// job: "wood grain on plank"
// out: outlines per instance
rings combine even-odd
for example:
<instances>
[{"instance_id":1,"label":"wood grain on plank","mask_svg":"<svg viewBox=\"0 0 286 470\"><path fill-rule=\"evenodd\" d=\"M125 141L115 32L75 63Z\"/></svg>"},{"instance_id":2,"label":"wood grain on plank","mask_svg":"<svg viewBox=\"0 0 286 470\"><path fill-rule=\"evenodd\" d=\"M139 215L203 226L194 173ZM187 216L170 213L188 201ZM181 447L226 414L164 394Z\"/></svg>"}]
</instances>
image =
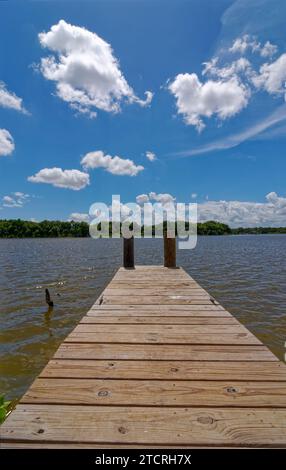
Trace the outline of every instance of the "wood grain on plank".
<instances>
[{"instance_id":1,"label":"wood grain on plank","mask_svg":"<svg viewBox=\"0 0 286 470\"><path fill-rule=\"evenodd\" d=\"M103 309L105 310L92 309L87 313L86 318L94 317L95 318L99 317L110 318L110 320L117 316L121 316L129 318L132 324L132 318L141 318L150 317L160 319L165 318L168 323L169 319L174 317L175 314L178 318L182 318L186 319L191 318L218 318L218 317L223 319L227 318L231 318L231 315L227 312L221 310L213 311L208 310L204 311L200 310L184 311L182 310L177 312L172 310L168 311L153 311L138 310L140 311L132 310L115 310L117 311Z\"/></svg>"},{"instance_id":2,"label":"wood grain on plank","mask_svg":"<svg viewBox=\"0 0 286 470\"><path fill-rule=\"evenodd\" d=\"M115 444L113 443L112 445L99 443L100 444L92 443L74 443L60 442L56 443L48 442L50 443L38 441L40 442L22 441L24 442L16 441L10 442L6 441L1 443L1 449L38 449L110 449L112 446L112 449L128 449L132 448L137 449L146 449L146 446L142 445ZM173 449L188 448L191 446L185 445L176 445L178 446L170 445L166 446L162 445L152 446L154 445L148 445L148 449ZM192 445L192 450L194 447Z\"/></svg>"},{"instance_id":3,"label":"wood grain on plank","mask_svg":"<svg viewBox=\"0 0 286 470\"><path fill-rule=\"evenodd\" d=\"M1 429L1 440L20 440L50 442L87 442L116 444L120 443L141 444L157 444L172 445L181 444L207 446L285 446L286 420L286 409L245 409L233 408L229 409L221 408L181 408L115 407L88 406L76 405L37 405L19 405L4 423Z\"/></svg>"},{"instance_id":4,"label":"wood grain on plank","mask_svg":"<svg viewBox=\"0 0 286 470\"><path fill-rule=\"evenodd\" d=\"M140 296L149 296L158 295L163 296L165 295L169 297L178 296L184 296L188 295L196 298L200 297L204 297L210 298L209 294L201 289L197 289L179 288L175 288L171 286L163 288L162 287L144 288L136 288L131 285L125 288L117 288L109 287L111 288L106 288L104 292L105 296Z\"/></svg>"},{"instance_id":5,"label":"wood grain on plank","mask_svg":"<svg viewBox=\"0 0 286 470\"><path fill-rule=\"evenodd\" d=\"M98 343L129 343L178 344L227 344L232 345L239 344L256 345L261 344L259 340L244 328L240 325L233 325L229 326L219 325L213 325L211 333L209 325L141 325L139 330L137 325L117 325L113 328L109 325L93 325L79 324L65 340L67 342Z\"/></svg>"},{"instance_id":6,"label":"wood grain on plank","mask_svg":"<svg viewBox=\"0 0 286 470\"><path fill-rule=\"evenodd\" d=\"M96 310L100 309L105 310L113 310L111 311L119 310L134 311L132 310L141 311L153 311L151 312L161 311L165 312L172 311L186 311L190 312L193 310L215 310L213 311L221 310L231 315L228 311L223 308L220 304L211 302L209 305L199 305L195 306L189 305L172 304L168 305L159 305L153 306L149 304L147 305L143 304L139 305L134 304L115 304L111 306L97 303L93 304L90 310ZM104 300L104 291L101 296Z\"/></svg>"},{"instance_id":7,"label":"wood grain on plank","mask_svg":"<svg viewBox=\"0 0 286 470\"><path fill-rule=\"evenodd\" d=\"M251 362L247 361L243 362L237 361L196 361L124 360L87 360L89 361L74 359L52 359L42 371L39 377L48 378L72 378L76 379L87 378L122 379L193 380L224 380L247 381L282 381L286 382L286 365L279 361L271 362L256 361Z\"/></svg>"},{"instance_id":8,"label":"wood grain on plank","mask_svg":"<svg viewBox=\"0 0 286 470\"><path fill-rule=\"evenodd\" d=\"M79 380L69 379L50 379L38 378L22 398L20 403L72 404L103 405L150 406L170 406L185 407L200 406L209 407L213 406L226 407L275 407L279 408L286 407L286 382L244 382L231 380L225 381L179 381L133 380L83 379Z\"/></svg>"},{"instance_id":9,"label":"wood grain on plank","mask_svg":"<svg viewBox=\"0 0 286 470\"><path fill-rule=\"evenodd\" d=\"M117 315L108 316L103 313L102 315L90 316L92 315L87 316L87 315L82 318L79 324L151 324L165 324L174 325L178 324L189 325L236 325L240 323L233 317L208 316L204 317L198 316L195 317L191 316L168 316L170 317L149 315L143 316L115 316Z\"/></svg>"},{"instance_id":10,"label":"wood grain on plank","mask_svg":"<svg viewBox=\"0 0 286 470\"><path fill-rule=\"evenodd\" d=\"M120 305L130 304L135 305L150 305L154 306L167 304L168 305L213 305L213 304L209 298L199 296L183 295L185 296L177 295L164 296L160 295L145 296L142 300L141 296L131 296L127 297L121 296L108 296L104 294L102 305L111 305L115 304Z\"/></svg>"},{"instance_id":11,"label":"wood grain on plank","mask_svg":"<svg viewBox=\"0 0 286 470\"><path fill-rule=\"evenodd\" d=\"M169 280L164 280L164 276L159 276L155 285L158 288L166 289L169 288L176 288L181 289L185 288L189 290L196 289L203 289L199 284L192 280L172 280L172 282L168 281ZM146 279L137 280L113 280L107 287L112 289L121 288L125 289L131 287L138 289L154 288L154 281L150 281Z\"/></svg>"},{"instance_id":12,"label":"wood grain on plank","mask_svg":"<svg viewBox=\"0 0 286 470\"><path fill-rule=\"evenodd\" d=\"M146 325L141 325L140 329L135 325L131 324L125 325L116 324L113 330L110 325L94 324L92 325L80 324L73 330L71 334L82 333L88 333L96 335L100 333L107 334L128 334L132 335L141 334L156 334L160 335L167 334L183 335L206 334L213 334L215 336L219 334L248 334L254 336L242 325L238 323L237 324L225 325L212 325L211 327L208 325L198 325L194 324L188 325L166 325L162 324Z\"/></svg>"},{"instance_id":13,"label":"wood grain on plank","mask_svg":"<svg viewBox=\"0 0 286 470\"><path fill-rule=\"evenodd\" d=\"M117 359L136 360L140 359L144 360L168 360L223 361L278 361L277 357L267 348L263 346L255 346L197 345L187 345L135 344L108 344L62 343L55 354L54 358L83 359L108 359L112 360Z\"/></svg>"}]
</instances>

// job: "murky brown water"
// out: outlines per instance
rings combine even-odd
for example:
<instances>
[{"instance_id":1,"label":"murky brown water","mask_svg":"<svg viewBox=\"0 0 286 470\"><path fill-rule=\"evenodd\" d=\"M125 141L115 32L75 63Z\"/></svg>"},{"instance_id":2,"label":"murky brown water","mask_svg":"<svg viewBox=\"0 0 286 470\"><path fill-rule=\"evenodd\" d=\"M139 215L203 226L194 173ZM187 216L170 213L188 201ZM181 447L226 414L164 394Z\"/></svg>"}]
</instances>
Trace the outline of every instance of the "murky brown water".
<instances>
[{"instance_id":1,"label":"murky brown water","mask_svg":"<svg viewBox=\"0 0 286 470\"><path fill-rule=\"evenodd\" d=\"M8 399L21 396L55 351L59 344L94 302L121 263L121 240L63 239L28 239L24 240L0 240L0 357L0 394L4 393ZM253 236L199 237L198 244L195 250L178 250L178 262L232 313L266 344L280 359L284 358L284 345L286 338L286 236L279 235ZM136 240L136 264L162 264L162 240ZM48 286L56 305L52 313L48 313L44 298L44 290Z\"/></svg>"}]
</instances>

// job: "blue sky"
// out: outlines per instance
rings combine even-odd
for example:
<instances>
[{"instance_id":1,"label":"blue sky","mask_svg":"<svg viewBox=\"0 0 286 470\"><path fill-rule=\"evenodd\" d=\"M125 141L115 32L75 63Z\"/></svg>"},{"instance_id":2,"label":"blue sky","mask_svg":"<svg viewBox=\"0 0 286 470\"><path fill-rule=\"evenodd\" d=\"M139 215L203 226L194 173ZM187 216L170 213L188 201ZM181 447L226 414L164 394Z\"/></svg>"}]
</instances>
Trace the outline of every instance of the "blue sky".
<instances>
[{"instance_id":1,"label":"blue sky","mask_svg":"<svg viewBox=\"0 0 286 470\"><path fill-rule=\"evenodd\" d=\"M0 218L45 219L68 219L72 213L83 219L93 201L111 202L111 194L119 194L124 202L135 201L138 195L146 195L151 200L159 200L169 195L181 202L199 202L200 220L215 219L235 225L286 225L285 154L286 120L285 88L286 76L286 2L281 0L211 0L73 1L0 1L0 192ZM148 159L145 152L151 152L155 157Z\"/></svg>"}]
</instances>

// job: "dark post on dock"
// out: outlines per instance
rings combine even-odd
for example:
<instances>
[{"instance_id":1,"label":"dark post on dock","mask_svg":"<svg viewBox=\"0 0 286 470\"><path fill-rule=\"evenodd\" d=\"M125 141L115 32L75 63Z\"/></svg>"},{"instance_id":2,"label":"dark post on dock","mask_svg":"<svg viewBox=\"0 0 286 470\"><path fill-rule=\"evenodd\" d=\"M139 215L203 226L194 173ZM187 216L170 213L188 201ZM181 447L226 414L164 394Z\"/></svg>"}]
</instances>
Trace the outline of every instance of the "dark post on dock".
<instances>
[{"instance_id":1,"label":"dark post on dock","mask_svg":"<svg viewBox=\"0 0 286 470\"><path fill-rule=\"evenodd\" d=\"M171 238L168 238L166 232L164 235L164 267L172 268L176 268L176 239L175 237Z\"/></svg>"},{"instance_id":2,"label":"dark post on dock","mask_svg":"<svg viewBox=\"0 0 286 470\"><path fill-rule=\"evenodd\" d=\"M176 238L168 238L166 232L164 235L164 267L172 268L176 268ZM123 237L123 267L131 269L135 267L134 254L134 237L128 239Z\"/></svg>"},{"instance_id":3,"label":"dark post on dock","mask_svg":"<svg viewBox=\"0 0 286 470\"><path fill-rule=\"evenodd\" d=\"M130 237L132 238L123 238L123 267L131 269L134 268L134 237Z\"/></svg>"}]
</instances>

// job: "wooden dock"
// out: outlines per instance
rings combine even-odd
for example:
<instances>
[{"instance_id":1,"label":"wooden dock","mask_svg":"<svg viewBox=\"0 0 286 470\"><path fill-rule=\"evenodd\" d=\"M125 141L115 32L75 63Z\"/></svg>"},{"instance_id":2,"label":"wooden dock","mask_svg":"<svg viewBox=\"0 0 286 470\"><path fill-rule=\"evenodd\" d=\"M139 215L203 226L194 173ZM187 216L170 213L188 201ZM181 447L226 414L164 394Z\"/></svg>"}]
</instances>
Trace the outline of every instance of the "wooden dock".
<instances>
[{"instance_id":1,"label":"wooden dock","mask_svg":"<svg viewBox=\"0 0 286 470\"><path fill-rule=\"evenodd\" d=\"M286 366L182 269L170 269L157 266L139 266L134 269L120 268L95 304L61 345L54 356L1 427L1 448L68 448L189 447L286 447Z\"/></svg>"}]
</instances>

